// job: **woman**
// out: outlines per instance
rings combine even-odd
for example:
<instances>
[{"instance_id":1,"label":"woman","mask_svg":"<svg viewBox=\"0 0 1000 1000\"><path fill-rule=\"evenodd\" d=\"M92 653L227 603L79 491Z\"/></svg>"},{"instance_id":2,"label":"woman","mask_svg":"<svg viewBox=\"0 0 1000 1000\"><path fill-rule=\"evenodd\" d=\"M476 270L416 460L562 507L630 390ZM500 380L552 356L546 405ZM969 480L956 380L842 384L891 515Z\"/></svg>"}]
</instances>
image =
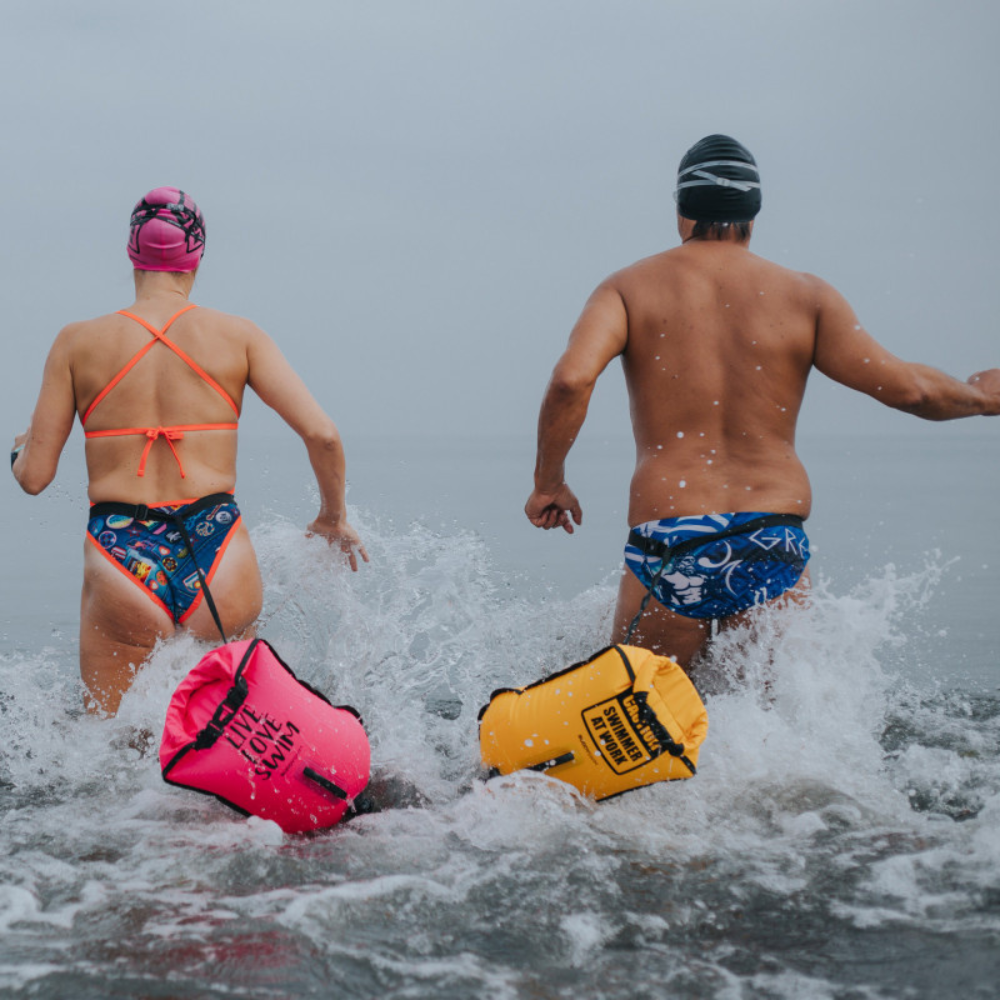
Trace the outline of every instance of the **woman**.
<instances>
[{"instance_id":1,"label":"woman","mask_svg":"<svg viewBox=\"0 0 1000 1000\"><path fill-rule=\"evenodd\" d=\"M27 433L17 436L11 458L14 475L26 493L39 494L52 480L76 414L84 427L91 508L85 543L79 662L89 710L112 715L156 641L182 627L201 639L218 638L217 616L230 639L250 633L262 607L262 585L254 551L233 494L236 478L237 424L248 385L303 438L319 486L321 511L307 529L339 545L356 571L358 554L367 562L366 551L345 516L345 462L339 433L270 338L251 322L188 302L206 242L201 212L186 193L170 187L154 189L134 207L127 250L134 267L135 301L126 310L64 327L50 350L36 407ZM214 602L204 600L206 579Z\"/></svg>"}]
</instances>

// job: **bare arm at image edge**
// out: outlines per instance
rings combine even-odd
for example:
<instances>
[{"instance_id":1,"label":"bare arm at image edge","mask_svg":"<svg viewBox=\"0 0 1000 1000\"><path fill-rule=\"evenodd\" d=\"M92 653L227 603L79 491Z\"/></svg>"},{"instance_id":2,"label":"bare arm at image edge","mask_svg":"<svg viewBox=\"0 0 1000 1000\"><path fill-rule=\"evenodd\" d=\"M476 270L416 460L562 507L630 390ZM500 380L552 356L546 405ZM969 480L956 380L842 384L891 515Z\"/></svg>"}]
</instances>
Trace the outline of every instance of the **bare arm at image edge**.
<instances>
[{"instance_id":1,"label":"bare arm at image edge","mask_svg":"<svg viewBox=\"0 0 1000 1000\"><path fill-rule=\"evenodd\" d=\"M830 286L816 278L817 283L819 299L816 345L814 363L816 368L835 381L871 396L886 405L928 420L943 421L979 415L1000 415L1000 368L974 373L967 381L962 381L929 366L903 361L886 350L863 329L846 300Z\"/></svg>"}]
</instances>

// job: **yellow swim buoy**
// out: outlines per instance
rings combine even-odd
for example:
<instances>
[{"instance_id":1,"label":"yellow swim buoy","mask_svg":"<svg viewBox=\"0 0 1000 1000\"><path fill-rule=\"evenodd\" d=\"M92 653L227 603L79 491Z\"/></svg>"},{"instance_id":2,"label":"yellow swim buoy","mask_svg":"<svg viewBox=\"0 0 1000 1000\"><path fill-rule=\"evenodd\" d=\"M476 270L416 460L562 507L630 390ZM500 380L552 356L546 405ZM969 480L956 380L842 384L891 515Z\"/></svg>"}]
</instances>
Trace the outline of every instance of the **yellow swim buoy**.
<instances>
[{"instance_id":1,"label":"yellow swim buoy","mask_svg":"<svg viewBox=\"0 0 1000 1000\"><path fill-rule=\"evenodd\" d=\"M502 775L523 769L543 770L599 800L658 781L689 778L695 774L699 749L708 731L707 712L693 684L678 663L637 647L614 644L591 657L520 689L500 689L479 712L481 758L485 768Z\"/></svg>"}]
</instances>

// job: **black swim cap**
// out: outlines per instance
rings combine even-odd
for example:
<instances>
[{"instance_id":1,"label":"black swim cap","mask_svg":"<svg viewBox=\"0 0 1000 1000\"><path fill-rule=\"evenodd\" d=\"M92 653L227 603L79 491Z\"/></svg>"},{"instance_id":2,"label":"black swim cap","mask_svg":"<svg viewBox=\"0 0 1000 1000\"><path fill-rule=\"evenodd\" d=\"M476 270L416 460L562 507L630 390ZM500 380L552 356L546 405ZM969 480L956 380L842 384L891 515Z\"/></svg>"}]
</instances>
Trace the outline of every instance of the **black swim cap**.
<instances>
[{"instance_id":1,"label":"black swim cap","mask_svg":"<svg viewBox=\"0 0 1000 1000\"><path fill-rule=\"evenodd\" d=\"M709 222L747 222L755 218L761 208L761 195L758 170L753 155L740 143L727 135L713 134L702 139L690 148L681 160L675 197L679 214L690 220Z\"/></svg>"}]
</instances>

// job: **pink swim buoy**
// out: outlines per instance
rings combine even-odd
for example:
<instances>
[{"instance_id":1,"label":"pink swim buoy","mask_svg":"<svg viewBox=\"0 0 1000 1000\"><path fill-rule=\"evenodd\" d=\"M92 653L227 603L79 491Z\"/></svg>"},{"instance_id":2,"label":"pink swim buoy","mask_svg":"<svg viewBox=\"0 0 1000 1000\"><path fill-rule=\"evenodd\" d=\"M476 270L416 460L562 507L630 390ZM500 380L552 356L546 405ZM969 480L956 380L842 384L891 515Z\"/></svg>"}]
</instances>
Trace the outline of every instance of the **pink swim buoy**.
<instances>
[{"instance_id":1,"label":"pink swim buoy","mask_svg":"<svg viewBox=\"0 0 1000 1000\"><path fill-rule=\"evenodd\" d=\"M243 813L275 821L285 833L300 833L329 827L340 821L370 780L370 746L358 713L348 706L336 706L296 677L265 640L256 639L226 644L203 657L176 689L168 708L160 750L161 773L165 782L210 794Z\"/></svg>"}]
</instances>

